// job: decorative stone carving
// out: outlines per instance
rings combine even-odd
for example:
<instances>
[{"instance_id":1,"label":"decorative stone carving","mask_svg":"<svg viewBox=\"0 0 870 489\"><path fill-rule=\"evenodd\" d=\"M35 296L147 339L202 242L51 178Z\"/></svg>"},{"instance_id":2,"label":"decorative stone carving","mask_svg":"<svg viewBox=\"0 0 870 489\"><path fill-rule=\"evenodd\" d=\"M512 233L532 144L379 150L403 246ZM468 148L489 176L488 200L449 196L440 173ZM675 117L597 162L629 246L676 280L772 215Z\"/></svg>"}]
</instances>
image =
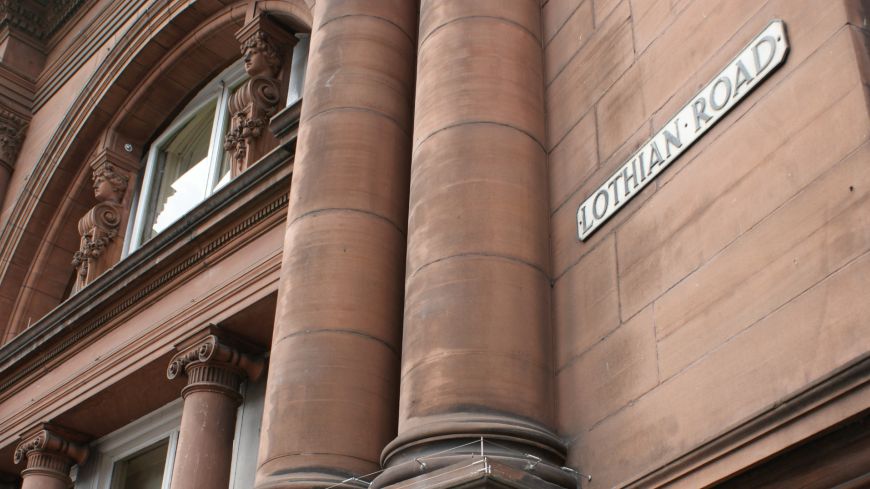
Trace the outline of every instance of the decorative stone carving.
<instances>
[{"instance_id":1,"label":"decorative stone carving","mask_svg":"<svg viewBox=\"0 0 870 489\"><path fill-rule=\"evenodd\" d=\"M188 384L181 393L185 398L190 392L203 389L222 392L232 397L237 397L239 385L245 377L253 381L258 380L264 369L264 362L262 358L250 354L251 347L221 331L213 326L204 332L183 343L178 347L179 351L171 360L167 369L167 377L171 380L183 375L188 376Z\"/></svg>"},{"instance_id":2,"label":"decorative stone carving","mask_svg":"<svg viewBox=\"0 0 870 489\"><path fill-rule=\"evenodd\" d=\"M120 225L123 220L126 210L121 204L129 183L129 176L122 173L112 163L104 163L93 170L93 182L94 194L99 203L84 215L78 223L78 229L81 237L80 248L74 255L72 263L78 272L74 291L78 291L104 270L92 270L92 264L104 256L107 248L118 236Z\"/></svg>"},{"instance_id":3,"label":"decorative stone carving","mask_svg":"<svg viewBox=\"0 0 870 489\"><path fill-rule=\"evenodd\" d=\"M0 109L0 166L4 167L11 175L14 168L15 162L24 139L27 126L27 122L10 111Z\"/></svg>"},{"instance_id":4,"label":"decorative stone carving","mask_svg":"<svg viewBox=\"0 0 870 489\"><path fill-rule=\"evenodd\" d=\"M241 50L244 57L246 71L250 77L232 96L229 103L231 117L231 125L223 146L232 156L232 177L237 176L262 156L274 141L270 138L265 138L270 117L276 113L280 105L283 93L282 88L287 83L282 83L281 71L284 66L290 67L286 60L287 54L292 52L296 39L264 16L259 16L236 34L241 44Z\"/></svg>"},{"instance_id":5,"label":"decorative stone carving","mask_svg":"<svg viewBox=\"0 0 870 489\"><path fill-rule=\"evenodd\" d=\"M44 40L59 29L75 12L80 6L84 4L84 0L51 0L38 2L30 0L0 0L0 29L10 26L17 28L38 39Z\"/></svg>"},{"instance_id":6,"label":"decorative stone carving","mask_svg":"<svg viewBox=\"0 0 870 489\"><path fill-rule=\"evenodd\" d=\"M72 465L84 463L88 455L88 447L69 438L81 438L58 428L45 425L25 435L17 447L14 454L14 461L17 465L26 460L27 466L22 475L25 479L31 477L46 477L64 480L71 486L72 482L69 477L69 472Z\"/></svg>"}]
</instances>

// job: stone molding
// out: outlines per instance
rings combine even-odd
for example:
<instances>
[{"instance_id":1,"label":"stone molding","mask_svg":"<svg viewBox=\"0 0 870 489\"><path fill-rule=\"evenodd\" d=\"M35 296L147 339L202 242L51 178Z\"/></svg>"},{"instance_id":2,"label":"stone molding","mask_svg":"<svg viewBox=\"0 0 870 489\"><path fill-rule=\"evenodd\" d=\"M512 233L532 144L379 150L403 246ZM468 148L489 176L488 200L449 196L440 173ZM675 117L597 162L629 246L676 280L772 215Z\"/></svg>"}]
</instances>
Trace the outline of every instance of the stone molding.
<instances>
[{"instance_id":1,"label":"stone molding","mask_svg":"<svg viewBox=\"0 0 870 489\"><path fill-rule=\"evenodd\" d=\"M60 479L71 485L72 482L69 477L69 471L73 464L81 464L85 462L89 452L87 446L71 439L81 439L81 437L70 432L47 425L43 425L37 429L23 436L14 453L14 461L17 465L26 460L27 464L25 470L21 473L23 477L38 475Z\"/></svg>"},{"instance_id":2,"label":"stone molding","mask_svg":"<svg viewBox=\"0 0 870 489\"><path fill-rule=\"evenodd\" d=\"M738 458L741 453L763 453L765 442L779 443L779 449L787 448L795 440L805 439L865 410L870 398L870 352L845 364L841 367L789 396L751 415L741 422L695 447L689 447L678 457L620 484L623 488L636 489L679 485L715 466L721 467L728 464L731 458ZM734 469L748 466L745 460L734 463ZM779 442L771 441L779 437Z\"/></svg>"},{"instance_id":3,"label":"stone molding","mask_svg":"<svg viewBox=\"0 0 870 489\"><path fill-rule=\"evenodd\" d=\"M65 47L63 53L48 64L36 81L37 88L33 97L33 105L32 109L35 113L80 69L114 32L118 25L125 25L130 19L149 0L126 0L122 2L111 2L99 14L96 19L88 24L69 46ZM70 12L69 17L73 16L76 12ZM57 30L62 30L60 25Z\"/></svg>"},{"instance_id":4,"label":"stone molding","mask_svg":"<svg viewBox=\"0 0 870 489\"><path fill-rule=\"evenodd\" d=\"M461 460L437 470L396 483L382 489L407 489L424 487L435 488L457 488L462 487L532 489L563 489L567 487L580 488L582 484L577 480L571 480L573 476L564 477L564 485L560 485L549 482L537 476L534 472L535 461L522 461L518 464L513 465L499 461L487 456L464 456ZM375 487L378 483L373 483L371 487Z\"/></svg>"},{"instance_id":5,"label":"stone molding","mask_svg":"<svg viewBox=\"0 0 870 489\"><path fill-rule=\"evenodd\" d=\"M41 368L84 338L126 312L158 291L165 290L163 287L186 273L192 268L222 251L231 243L235 243L237 238L244 236L252 228L259 226L265 221L273 222L277 218L283 218L281 211L286 209L289 199L288 194L284 193L268 203L252 215L198 249L196 253L184 259L164 273L149 282L144 286L125 296L121 302L98 317L59 345L51 349L21 370L10 376L0 384L0 393L4 392L23 379Z\"/></svg>"},{"instance_id":6,"label":"stone molding","mask_svg":"<svg viewBox=\"0 0 870 489\"><path fill-rule=\"evenodd\" d=\"M273 22L266 15L259 15L236 33L245 62L245 69L250 78L232 96L229 102L231 124L224 143L224 149L232 154L232 176L237 176L266 153L275 142L266 137L270 118L277 113L284 95L281 74L282 67L289 66L287 58L296 42L296 38Z\"/></svg>"},{"instance_id":7,"label":"stone molding","mask_svg":"<svg viewBox=\"0 0 870 489\"><path fill-rule=\"evenodd\" d=\"M77 270L76 283L72 291L76 292L80 290L105 270L109 264L105 263L98 265L102 258L107 257L107 250L111 245L120 246L115 241L122 223L126 221L128 211L126 206L122 205L131 177L111 163L103 161L93 168L92 178L95 197L99 202L80 219L78 226L80 237L80 249L74 253L72 264Z\"/></svg>"},{"instance_id":8,"label":"stone molding","mask_svg":"<svg viewBox=\"0 0 870 489\"><path fill-rule=\"evenodd\" d=\"M0 29L11 27L19 29L37 39L44 40L53 34L75 13L78 8L84 4L84 0L49 0L44 7L36 2L25 0L0 0Z\"/></svg>"},{"instance_id":9,"label":"stone molding","mask_svg":"<svg viewBox=\"0 0 870 489\"><path fill-rule=\"evenodd\" d=\"M256 349L212 325L205 330L198 333L176 347L180 351L171 360L167 369L167 378L172 380L186 374L189 383L182 391L182 396L186 398L192 392L204 391L219 392L241 401L241 396L237 393L241 383L245 378L255 381L261 376L265 366L263 359L251 353Z\"/></svg>"},{"instance_id":10,"label":"stone molding","mask_svg":"<svg viewBox=\"0 0 870 489\"><path fill-rule=\"evenodd\" d=\"M14 169L15 163L26 133L28 122L10 111L0 108L0 167L4 168L11 174Z\"/></svg>"}]
</instances>

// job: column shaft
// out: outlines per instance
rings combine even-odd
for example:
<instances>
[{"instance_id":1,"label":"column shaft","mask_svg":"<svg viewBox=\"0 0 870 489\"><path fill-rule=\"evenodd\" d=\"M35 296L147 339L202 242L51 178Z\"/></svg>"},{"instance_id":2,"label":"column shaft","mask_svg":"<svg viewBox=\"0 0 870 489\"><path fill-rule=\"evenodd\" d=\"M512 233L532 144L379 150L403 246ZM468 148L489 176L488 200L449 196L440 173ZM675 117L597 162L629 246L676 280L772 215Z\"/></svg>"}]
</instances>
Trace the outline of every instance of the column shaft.
<instances>
[{"instance_id":1,"label":"column shaft","mask_svg":"<svg viewBox=\"0 0 870 489\"><path fill-rule=\"evenodd\" d=\"M481 450L476 444L438 457L433 455L484 435L508 449L489 446L490 455L500 451L506 461L530 452L548 462L555 481L564 482L556 465L562 462L565 448L553 432L553 374L549 317L548 183L546 166L542 52L540 30L540 2L532 0L422 0L410 206L400 408L398 437L385 449L383 460L389 469L375 484L387 485L442 467ZM424 465L415 459L428 457Z\"/></svg>"},{"instance_id":2,"label":"column shaft","mask_svg":"<svg viewBox=\"0 0 870 489\"><path fill-rule=\"evenodd\" d=\"M227 488L229 484L233 442L237 410L240 400L239 394L235 390L201 387L192 389L186 389L178 445L176 451L171 484L171 489ZM207 378L217 386L224 385L239 384L239 372L210 365L196 365L188 367L187 371L190 381L189 387Z\"/></svg>"},{"instance_id":3,"label":"column shaft","mask_svg":"<svg viewBox=\"0 0 870 489\"><path fill-rule=\"evenodd\" d=\"M316 4L293 180L265 404L256 487L326 487L379 468L379 453L395 434L402 311L403 284L417 11L416 2L407 0L352 1L318 0Z\"/></svg>"},{"instance_id":4,"label":"column shaft","mask_svg":"<svg viewBox=\"0 0 870 489\"><path fill-rule=\"evenodd\" d=\"M184 401L178 446L176 450L171 483L171 489L228 488L237 409L242 399L238 391L243 379L257 380L264 369L264 361L260 358L249 354L253 347L215 327L209 327L185 340L176 348L180 351L171 360L167 370L167 378L172 379L186 375L188 383L182 390Z\"/></svg>"}]
</instances>

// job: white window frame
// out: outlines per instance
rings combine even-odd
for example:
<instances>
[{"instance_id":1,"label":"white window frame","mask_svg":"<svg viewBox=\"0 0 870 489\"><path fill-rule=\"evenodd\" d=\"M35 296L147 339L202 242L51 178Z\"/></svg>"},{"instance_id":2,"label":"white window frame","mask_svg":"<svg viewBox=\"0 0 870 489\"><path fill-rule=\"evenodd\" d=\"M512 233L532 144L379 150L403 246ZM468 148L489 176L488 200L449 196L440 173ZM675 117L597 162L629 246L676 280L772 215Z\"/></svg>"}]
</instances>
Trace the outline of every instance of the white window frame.
<instances>
[{"instance_id":1,"label":"white window frame","mask_svg":"<svg viewBox=\"0 0 870 489\"><path fill-rule=\"evenodd\" d=\"M182 400L178 399L118 430L102 438L91 446L91 459L79 471L76 478L75 489L111 489L112 478L115 464L147 448L164 440L169 440L162 484L161 489L169 489L177 445L182 412Z\"/></svg>"},{"instance_id":2,"label":"white window frame","mask_svg":"<svg viewBox=\"0 0 870 489\"><path fill-rule=\"evenodd\" d=\"M236 430L234 435L232 460L229 489L249 489L253 487L256 474L263 413L264 409L266 381L262 376L257 383L245 382L241 389L244 399L237 412Z\"/></svg>"},{"instance_id":3,"label":"white window frame","mask_svg":"<svg viewBox=\"0 0 870 489\"><path fill-rule=\"evenodd\" d=\"M310 48L310 34L304 33L295 36L298 40L293 50L292 57L286 104L288 107L302 98Z\"/></svg>"},{"instance_id":4,"label":"white window frame","mask_svg":"<svg viewBox=\"0 0 870 489\"><path fill-rule=\"evenodd\" d=\"M206 105L216 100L215 114L210 139L208 155L209 177L202 200L204 200L217 189L220 167L224 152L223 147L224 127L228 127L229 113L229 99L233 90L246 79L243 60L240 59L207 84L188 104L164 132L152 142L147 154L144 175L140 189L136 196L123 251L123 257L145 244L142 237L146 224L144 218L147 214L147 208L150 204L149 196L155 186L157 159L160 148L173 137Z\"/></svg>"}]
</instances>

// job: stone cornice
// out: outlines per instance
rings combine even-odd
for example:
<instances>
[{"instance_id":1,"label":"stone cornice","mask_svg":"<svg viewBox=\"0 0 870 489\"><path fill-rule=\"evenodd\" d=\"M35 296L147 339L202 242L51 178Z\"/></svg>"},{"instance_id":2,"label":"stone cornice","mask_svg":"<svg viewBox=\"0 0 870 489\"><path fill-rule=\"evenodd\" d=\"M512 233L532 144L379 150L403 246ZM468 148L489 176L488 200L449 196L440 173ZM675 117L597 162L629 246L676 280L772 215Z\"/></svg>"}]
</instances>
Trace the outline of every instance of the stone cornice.
<instances>
[{"instance_id":1,"label":"stone cornice","mask_svg":"<svg viewBox=\"0 0 870 489\"><path fill-rule=\"evenodd\" d=\"M36 39L45 40L53 34L74 14L76 10L84 4L86 0L49 0L45 6L31 0L0 0L0 29L10 27L20 29Z\"/></svg>"}]
</instances>

